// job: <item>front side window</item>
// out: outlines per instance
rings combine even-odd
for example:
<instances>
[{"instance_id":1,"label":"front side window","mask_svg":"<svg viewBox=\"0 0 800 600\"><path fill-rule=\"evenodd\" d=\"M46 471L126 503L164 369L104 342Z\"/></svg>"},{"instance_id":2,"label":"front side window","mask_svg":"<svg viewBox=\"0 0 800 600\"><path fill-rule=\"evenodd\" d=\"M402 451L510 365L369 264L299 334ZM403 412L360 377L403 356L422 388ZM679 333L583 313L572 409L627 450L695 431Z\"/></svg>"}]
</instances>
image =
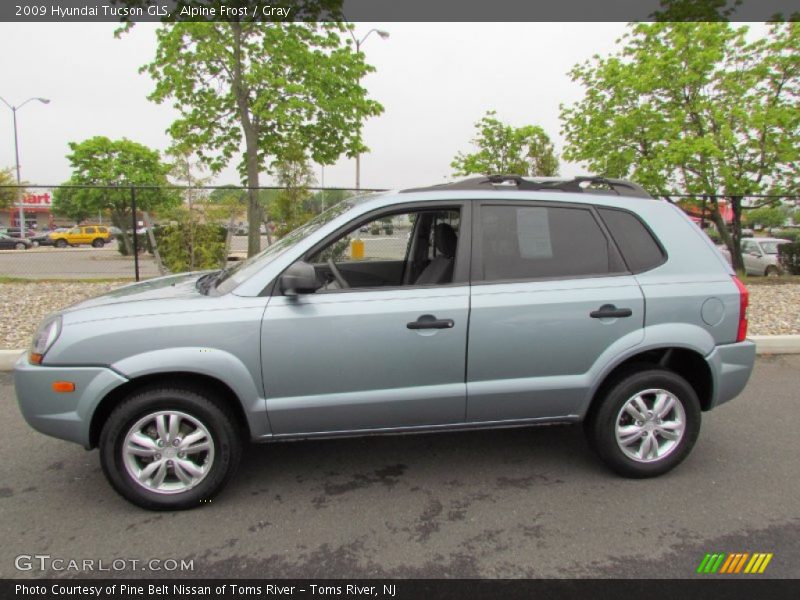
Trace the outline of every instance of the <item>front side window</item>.
<instances>
[{"instance_id":1,"label":"front side window","mask_svg":"<svg viewBox=\"0 0 800 600\"><path fill-rule=\"evenodd\" d=\"M743 252L752 254L756 254L760 255L761 253L757 245L753 242L745 241L742 245Z\"/></svg>"},{"instance_id":2,"label":"front side window","mask_svg":"<svg viewBox=\"0 0 800 600\"><path fill-rule=\"evenodd\" d=\"M481 209L481 250L479 279L485 281L519 280L545 278L564 278L590 276L600 276L623 271L620 260L591 211L586 209L542 206L483 205Z\"/></svg>"},{"instance_id":3,"label":"front side window","mask_svg":"<svg viewBox=\"0 0 800 600\"><path fill-rule=\"evenodd\" d=\"M428 209L380 215L350 229L307 258L315 268L322 285L320 292L354 288L375 288L411 285L444 285L452 282L458 243L460 222L459 211L451 209L443 210Z\"/></svg>"}]
</instances>

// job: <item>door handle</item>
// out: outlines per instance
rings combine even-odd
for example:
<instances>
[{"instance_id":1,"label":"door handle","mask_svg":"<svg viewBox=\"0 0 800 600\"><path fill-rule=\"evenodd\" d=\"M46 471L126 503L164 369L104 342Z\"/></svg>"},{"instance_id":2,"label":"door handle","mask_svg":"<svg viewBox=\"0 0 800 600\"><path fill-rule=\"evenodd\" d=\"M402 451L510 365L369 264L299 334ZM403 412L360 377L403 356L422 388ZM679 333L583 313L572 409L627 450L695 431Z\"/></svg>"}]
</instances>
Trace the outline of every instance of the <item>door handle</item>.
<instances>
[{"instance_id":1,"label":"door handle","mask_svg":"<svg viewBox=\"0 0 800 600\"><path fill-rule=\"evenodd\" d=\"M420 316L417 321L407 323L407 328L411 330L436 329L448 329L454 327L454 321L451 319L437 319L434 315L426 314Z\"/></svg>"},{"instance_id":2,"label":"door handle","mask_svg":"<svg viewBox=\"0 0 800 600\"><path fill-rule=\"evenodd\" d=\"M632 310L628 308L618 308L612 304L604 304L597 310L590 312L589 317L601 319L605 318L623 318L632 316Z\"/></svg>"}]
</instances>

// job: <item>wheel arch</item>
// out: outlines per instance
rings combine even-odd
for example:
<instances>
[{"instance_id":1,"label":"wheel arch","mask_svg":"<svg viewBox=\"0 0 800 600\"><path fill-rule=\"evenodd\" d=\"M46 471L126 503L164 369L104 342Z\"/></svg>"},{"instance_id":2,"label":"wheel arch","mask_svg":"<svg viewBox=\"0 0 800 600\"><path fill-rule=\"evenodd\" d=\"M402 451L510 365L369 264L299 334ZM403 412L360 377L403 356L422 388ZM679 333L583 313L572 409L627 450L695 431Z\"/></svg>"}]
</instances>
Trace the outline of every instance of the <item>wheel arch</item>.
<instances>
[{"instance_id":1,"label":"wheel arch","mask_svg":"<svg viewBox=\"0 0 800 600\"><path fill-rule=\"evenodd\" d=\"M93 412L89 430L89 449L97 447L103 426L114 409L124 398L137 391L149 388L166 385L178 386L196 391L200 393L212 391L214 400L225 402L224 406L231 410L236 420L236 425L249 440L252 432L240 398L230 386L218 378L205 374L187 371L151 373L130 379L121 385L115 388L103 397Z\"/></svg>"},{"instance_id":2,"label":"wheel arch","mask_svg":"<svg viewBox=\"0 0 800 600\"><path fill-rule=\"evenodd\" d=\"M610 368L593 391L584 419L588 420L597 409L606 393L618 380L634 372L648 368L664 368L674 372L684 378L694 389L699 399L701 410L705 412L712 408L714 395L714 380L712 371L703 354L692 348L666 345L643 350L625 358Z\"/></svg>"}]
</instances>

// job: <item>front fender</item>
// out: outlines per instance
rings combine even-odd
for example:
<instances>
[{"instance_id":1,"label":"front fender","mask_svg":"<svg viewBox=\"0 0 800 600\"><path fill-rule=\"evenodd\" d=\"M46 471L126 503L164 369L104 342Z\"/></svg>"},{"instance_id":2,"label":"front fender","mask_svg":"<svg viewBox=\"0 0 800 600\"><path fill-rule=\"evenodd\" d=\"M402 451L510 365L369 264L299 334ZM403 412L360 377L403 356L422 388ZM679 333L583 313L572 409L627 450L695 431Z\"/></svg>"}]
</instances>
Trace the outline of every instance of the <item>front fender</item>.
<instances>
[{"instance_id":1,"label":"front fender","mask_svg":"<svg viewBox=\"0 0 800 600\"><path fill-rule=\"evenodd\" d=\"M194 373L214 378L222 382L233 390L245 413L252 437L256 438L271 434L271 430L266 413L266 400L260 396L257 379L237 357L230 353L219 349L207 347L179 347L145 352L124 358L109 366L129 379L162 373Z\"/></svg>"}]
</instances>

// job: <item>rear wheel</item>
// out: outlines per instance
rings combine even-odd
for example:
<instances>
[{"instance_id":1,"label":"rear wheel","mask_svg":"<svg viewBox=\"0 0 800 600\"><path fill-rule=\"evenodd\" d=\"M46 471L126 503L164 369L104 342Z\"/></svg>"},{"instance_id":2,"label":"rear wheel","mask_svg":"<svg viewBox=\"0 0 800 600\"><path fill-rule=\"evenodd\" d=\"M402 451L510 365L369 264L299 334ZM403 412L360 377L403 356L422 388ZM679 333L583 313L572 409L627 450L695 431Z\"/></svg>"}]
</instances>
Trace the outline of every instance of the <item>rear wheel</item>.
<instances>
[{"instance_id":1,"label":"rear wheel","mask_svg":"<svg viewBox=\"0 0 800 600\"><path fill-rule=\"evenodd\" d=\"M774 266L768 266L765 271L765 276L770 277L775 277L779 276L780 273L778 268Z\"/></svg>"},{"instance_id":2,"label":"rear wheel","mask_svg":"<svg viewBox=\"0 0 800 600\"><path fill-rule=\"evenodd\" d=\"M194 508L208 501L221 490L234 473L241 455L241 442L234 418L224 407L224 403L209 394L180 387L155 387L134 394L117 407L111 414L103 427L99 441L101 465L108 480L117 492L132 503L149 510L177 510Z\"/></svg>"},{"instance_id":3,"label":"rear wheel","mask_svg":"<svg viewBox=\"0 0 800 600\"><path fill-rule=\"evenodd\" d=\"M15 249L19 250L23 250L27 249L27 245L25 243L19 242L15 244Z\"/></svg>"},{"instance_id":4,"label":"rear wheel","mask_svg":"<svg viewBox=\"0 0 800 600\"><path fill-rule=\"evenodd\" d=\"M585 428L589 442L602 460L616 472L627 477L641 478L658 476L671 470L688 456L698 437L701 421L701 412L698 398L692 386L684 379L672 371L656 368L649 368L624 376L609 388L599 407L588 417Z\"/></svg>"},{"instance_id":5,"label":"rear wheel","mask_svg":"<svg viewBox=\"0 0 800 600\"><path fill-rule=\"evenodd\" d=\"M54 246L58 248L64 248L68 245L67 244L66 240L62 239L59 239L54 242Z\"/></svg>"},{"instance_id":6,"label":"rear wheel","mask_svg":"<svg viewBox=\"0 0 800 600\"><path fill-rule=\"evenodd\" d=\"M93 239L92 246L96 248L101 248L104 246L104 242L102 238L98 238L94 240Z\"/></svg>"}]
</instances>

